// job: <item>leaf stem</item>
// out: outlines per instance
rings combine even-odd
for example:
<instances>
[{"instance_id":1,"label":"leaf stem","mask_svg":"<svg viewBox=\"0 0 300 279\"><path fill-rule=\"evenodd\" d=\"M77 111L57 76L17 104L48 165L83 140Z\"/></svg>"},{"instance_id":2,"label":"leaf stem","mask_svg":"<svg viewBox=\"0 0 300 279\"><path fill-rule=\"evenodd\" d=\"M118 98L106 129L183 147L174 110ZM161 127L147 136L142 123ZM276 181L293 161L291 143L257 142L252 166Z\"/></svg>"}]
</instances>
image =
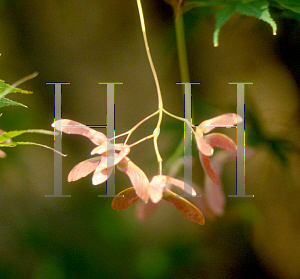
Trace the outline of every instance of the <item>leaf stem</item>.
<instances>
[{"instance_id":1,"label":"leaf stem","mask_svg":"<svg viewBox=\"0 0 300 279\"><path fill-rule=\"evenodd\" d=\"M175 20L175 25L176 39L178 55L179 65L180 70L181 82L189 82L190 80L188 67L187 54L185 40L184 25L183 14L181 10L179 10L177 16ZM174 9L174 13L177 12Z\"/></svg>"}]
</instances>

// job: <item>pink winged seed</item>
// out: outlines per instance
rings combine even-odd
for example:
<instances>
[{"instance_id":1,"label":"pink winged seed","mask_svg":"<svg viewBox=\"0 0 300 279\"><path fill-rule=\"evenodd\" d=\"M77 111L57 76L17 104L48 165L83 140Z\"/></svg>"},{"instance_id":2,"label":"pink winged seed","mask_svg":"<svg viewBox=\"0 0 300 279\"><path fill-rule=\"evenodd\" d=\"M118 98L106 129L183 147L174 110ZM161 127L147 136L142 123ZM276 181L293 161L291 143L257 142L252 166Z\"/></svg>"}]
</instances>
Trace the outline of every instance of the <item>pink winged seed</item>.
<instances>
[{"instance_id":1,"label":"pink winged seed","mask_svg":"<svg viewBox=\"0 0 300 279\"><path fill-rule=\"evenodd\" d=\"M108 164L107 155L105 154L101 154L101 161L99 165L97 167L93 176L92 182L94 186L102 183L106 181L109 178L113 171L113 166L118 164L119 162L123 160L126 155L130 152L130 148L126 146L124 146L118 154L115 154L114 161L115 162L111 165Z\"/></svg>"},{"instance_id":2,"label":"pink winged seed","mask_svg":"<svg viewBox=\"0 0 300 279\"><path fill-rule=\"evenodd\" d=\"M150 186L148 191L149 193L150 198L153 203L157 203L161 200L163 196L163 192L165 191L167 184L169 184L177 187L181 189L187 193L192 195L196 195L196 191L189 184L185 185L184 181L179 180L171 177L170 176L160 175L156 175L158 176L154 176L150 183Z\"/></svg>"},{"instance_id":3,"label":"pink winged seed","mask_svg":"<svg viewBox=\"0 0 300 279\"><path fill-rule=\"evenodd\" d=\"M196 131L195 138L198 149L201 153L207 156L212 156L214 151L211 145L204 139L203 134L201 131L202 130L197 129Z\"/></svg>"},{"instance_id":4,"label":"pink winged seed","mask_svg":"<svg viewBox=\"0 0 300 279\"><path fill-rule=\"evenodd\" d=\"M206 178L205 180L204 189L204 197L208 206L213 214L214 215L220 216L222 215L224 211L225 201L225 195L223 191L222 186L221 184L218 185L211 180ZM222 151L217 154L212 160L212 165L214 169L216 174L220 177L222 169L224 163L226 162L228 157L229 158L233 156L232 155L226 151Z\"/></svg>"},{"instance_id":5,"label":"pink winged seed","mask_svg":"<svg viewBox=\"0 0 300 279\"><path fill-rule=\"evenodd\" d=\"M73 168L70 172L68 176L68 182L70 182L78 180L81 178L85 177L96 169L99 164L100 164L101 158L102 157L98 156L84 161L76 165Z\"/></svg>"},{"instance_id":6,"label":"pink winged seed","mask_svg":"<svg viewBox=\"0 0 300 279\"><path fill-rule=\"evenodd\" d=\"M196 192L194 188L190 185L181 180L176 179L169 176L167 176L167 183L168 183L181 189L187 193L188 194L192 195L196 195Z\"/></svg>"},{"instance_id":7,"label":"pink winged seed","mask_svg":"<svg viewBox=\"0 0 300 279\"><path fill-rule=\"evenodd\" d=\"M112 208L116 210L122 210L126 209L138 200L139 200L139 198L136 193L133 187L130 187L118 193L118 196L120 195L124 197L116 197L115 197L112 202Z\"/></svg>"},{"instance_id":8,"label":"pink winged seed","mask_svg":"<svg viewBox=\"0 0 300 279\"><path fill-rule=\"evenodd\" d=\"M210 218L212 218L216 215L218 216L222 215L224 211L225 201L225 195L221 185L217 185L212 181L206 178L204 186L204 193L203 195L208 208L210 209ZM221 174L224 163L225 163L236 158L236 152L230 152L222 151L215 155L212 159L211 164L215 171L217 175ZM245 157L248 158L254 155L254 150L248 147L245 147Z\"/></svg>"},{"instance_id":9,"label":"pink winged seed","mask_svg":"<svg viewBox=\"0 0 300 279\"><path fill-rule=\"evenodd\" d=\"M97 154L101 154L108 151L112 150L116 150L120 151L123 147L124 145L122 143L114 144L115 145L111 144L108 149L107 146L107 141L106 141L100 145L96 147L91 151L91 155ZM129 148L128 146L125 147Z\"/></svg>"},{"instance_id":10,"label":"pink winged seed","mask_svg":"<svg viewBox=\"0 0 300 279\"><path fill-rule=\"evenodd\" d=\"M149 199L148 189L150 184L148 179L144 172L127 157L124 157L117 166L119 170L127 174L135 190L138 197L142 199L145 203L147 203Z\"/></svg>"},{"instance_id":11,"label":"pink winged seed","mask_svg":"<svg viewBox=\"0 0 300 279\"><path fill-rule=\"evenodd\" d=\"M210 119L201 122L199 126L202 128L203 133L205 133L205 134L209 132L215 128L215 126L232 126L242 122L243 121L241 117L238 115L234 113L226 113Z\"/></svg>"},{"instance_id":12,"label":"pink winged seed","mask_svg":"<svg viewBox=\"0 0 300 279\"><path fill-rule=\"evenodd\" d=\"M106 141L107 137L102 133L86 126L85 125L75 121L67 119L62 119L54 122L51 126L55 128L56 130L69 134L75 134L84 136L90 139L95 145L99 145Z\"/></svg>"},{"instance_id":13,"label":"pink winged seed","mask_svg":"<svg viewBox=\"0 0 300 279\"><path fill-rule=\"evenodd\" d=\"M102 154L100 163L95 170L94 175L93 173L92 184L95 185L101 184L103 183L109 178L113 171L113 166L107 167L107 156Z\"/></svg>"},{"instance_id":14,"label":"pink winged seed","mask_svg":"<svg viewBox=\"0 0 300 279\"><path fill-rule=\"evenodd\" d=\"M214 133L207 135L205 138L210 145L210 146L214 147L215 146L222 148L229 151L233 151L236 150L236 143L230 138L226 135L219 133ZM199 155L201 163L205 172L211 179L216 185L219 185L219 180L217 175L212 167L210 162L210 158L208 156L204 155L200 152L199 151Z\"/></svg>"},{"instance_id":15,"label":"pink winged seed","mask_svg":"<svg viewBox=\"0 0 300 279\"><path fill-rule=\"evenodd\" d=\"M155 211L157 209L158 205L157 203L153 203L150 199L148 202L148 203L141 202L137 203L136 208L136 218L139 220L144 220L148 217L152 215Z\"/></svg>"},{"instance_id":16,"label":"pink winged seed","mask_svg":"<svg viewBox=\"0 0 300 279\"><path fill-rule=\"evenodd\" d=\"M163 196L163 192L167 182L167 180L166 176L158 175L156 176L154 176L151 181L148 190L149 196L151 200L153 203L157 203L161 200Z\"/></svg>"},{"instance_id":17,"label":"pink winged seed","mask_svg":"<svg viewBox=\"0 0 300 279\"><path fill-rule=\"evenodd\" d=\"M213 169L210 163L210 159L209 157L204 155L199 152L199 155L201 163L205 172L208 176L215 184L219 185L219 180L217 175Z\"/></svg>"},{"instance_id":18,"label":"pink winged seed","mask_svg":"<svg viewBox=\"0 0 300 279\"><path fill-rule=\"evenodd\" d=\"M226 135L225 134L217 133L213 133L206 136L205 137L206 141L213 147L216 146L224 149L229 151L233 151L237 149L236 144L233 140Z\"/></svg>"},{"instance_id":19,"label":"pink winged seed","mask_svg":"<svg viewBox=\"0 0 300 279\"><path fill-rule=\"evenodd\" d=\"M114 154L114 161L112 165L109 165L107 161L107 156L108 158L109 154L108 155L103 153L101 154L103 158L102 162L101 162L100 166L104 168L111 167L118 164L124 157L130 153L130 149L129 146L122 146L124 147L120 148L120 152ZM121 145L123 145L122 143Z\"/></svg>"},{"instance_id":20,"label":"pink winged seed","mask_svg":"<svg viewBox=\"0 0 300 279\"><path fill-rule=\"evenodd\" d=\"M195 206L191 203L185 199L181 197L179 197L173 192L167 189L166 188L166 192L164 194L163 199L169 202L187 218L191 221L197 223L201 225L204 225L205 221L204 217L201 211Z\"/></svg>"},{"instance_id":21,"label":"pink winged seed","mask_svg":"<svg viewBox=\"0 0 300 279\"><path fill-rule=\"evenodd\" d=\"M208 186L207 184L205 191L206 191L205 195L206 201L208 206L215 215L220 216L222 215L224 211L225 201L225 196L223 191L221 187L221 185L218 185L212 182L208 182L209 184Z\"/></svg>"}]
</instances>

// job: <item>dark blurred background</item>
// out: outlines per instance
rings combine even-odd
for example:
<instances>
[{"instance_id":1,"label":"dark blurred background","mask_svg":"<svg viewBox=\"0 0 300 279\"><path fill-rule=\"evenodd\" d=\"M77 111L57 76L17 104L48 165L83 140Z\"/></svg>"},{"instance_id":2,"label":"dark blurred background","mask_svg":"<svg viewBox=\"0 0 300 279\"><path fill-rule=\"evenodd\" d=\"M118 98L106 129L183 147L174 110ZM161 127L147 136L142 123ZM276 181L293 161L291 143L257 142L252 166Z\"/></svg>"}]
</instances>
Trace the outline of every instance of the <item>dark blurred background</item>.
<instances>
[{"instance_id":1,"label":"dark blurred background","mask_svg":"<svg viewBox=\"0 0 300 279\"><path fill-rule=\"evenodd\" d=\"M206 222L204 226L191 223L170 205L163 200L153 215L142 221L135 219L135 205L120 213L111 208L111 198L97 198L105 193L105 185L92 186L91 175L76 182L67 183L67 175L74 165L90 157L90 152L94 146L88 139L78 136L63 135L63 153L69 155L63 159L63 193L72 197L58 198L45 198L54 192L53 152L39 147L23 146L5 149L8 158L1 159L0 192L0 278L60 279L65 278L251 278L258 276L265 278L300 278L299 159L299 24L295 20L276 18L279 30L276 38L266 23L236 14L221 30L219 48L213 48L214 11L207 9L195 9L185 14L186 39L191 80L202 84L193 86L193 124L223 113L236 111L236 88L227 82L254 82L246 88L246 143L255 149L255 155L246 160L246 194L254 194L255 198L228 198L225 215ZM71 82L62 86L62 116L89 125L102 125L106 123L106 88L98 82L124 82L115 86L115 104L116 134L124 132L158 108L155 86L146 55L135 1L82 0L20 1L0 1L0 60L1 78L10 84L35 71L40 72L36 78L19 87L33 91L33 95L15 95L10 98L23 103L29 108L6 107L1 110L0 129L8 130L37 128L51 130L54 114L54 86L45 82ZM149 44L162 88L165 109L182 117L184 112L182 89L176 82L180 81L172 9L164 1L143 1ZM165 162L170 158L182 139L183 124L165 115L158 144ZM130 158L143 169L149 178L157 174L157 165L152 141L147 141L131 149ZM235 162L226 165L222 176L225 194L234 194L235 180ZM131 142L151 134L156 124L154 119L147 122L133 134ZM20 136L18 140L33 141L53 146L53 136L29 134ZM130 181L124 174L116 171L116 193L130 186ZM194 179L198 185L203 185L203 175L194 143L195 164Z\"/></svg>"}]
</instances>

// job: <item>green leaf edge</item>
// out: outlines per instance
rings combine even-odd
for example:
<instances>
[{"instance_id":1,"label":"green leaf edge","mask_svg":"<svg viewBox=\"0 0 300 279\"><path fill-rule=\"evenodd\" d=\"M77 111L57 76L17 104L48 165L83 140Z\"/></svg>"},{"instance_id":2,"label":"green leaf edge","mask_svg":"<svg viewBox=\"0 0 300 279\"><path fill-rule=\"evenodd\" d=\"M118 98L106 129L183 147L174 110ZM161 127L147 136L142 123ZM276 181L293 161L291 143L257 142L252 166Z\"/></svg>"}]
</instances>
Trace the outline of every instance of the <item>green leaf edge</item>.
<instances>
[{"instance_id":1,"label":"green leaf edge","mask_svg":"<svg viewBox=\"0 0 300 279\"><path fill-rule=\"evenodd\" d=\"M5 132L0 135L0 147L13 147L19 145L34 145L43 147L51 150L65 157L66 155L48 146L42 144L31 142L3 142L13 138L25 133L36 133L50 135L54 135L58 134L52 131L49 131L41 129L30 129L28 130L17 130L13 131Z\"/></svg>"},{"instance_id":2,"label":"green leaf edge","mask_svg":"<svg viewBox=\"0 0 300 279\"><path fill-rule=\"evenodd\" d=\"M238 1L236 6L237 12L243 15L256 17L257 18L266 22L271 26L273 31L273 35L276 35L277 31L277 27L276 23L272 18L269 11L269 3L266 1L254 1L246 4L244 4L239 2ZM255 4L257 4L260 3L262 8L264 9L257 11L258 10ZM253 12L248 12L250 10Z\"/></svg>"},{"instance_id":3,"label":"green leaf edge","mask_svg":"<svg viewBox=\"0 0 300 279\"><path fill-rule=\"evenodd\" d=\"M234 12L236 8L235 2L233 3L228 5L217 11L215 15L216 19L216 24L213 36L213 43L216 48L219 44L219 35L221 27L225 24L232 15Z\"/></svg>"},{"instance_id":4,"label":"green leaf edge","mask_svg":"<svg viewBox=\"0 0 300 279\"><path fill-rule=\"evenodd\" d=\"M21 103L13 101L9 99L5 98L1 98L0 101L0 108L10 106L21 106L27 108L27 106Z\"/></svg>"},{"instance_id":5,"label":"green leaf edge","mask_svg":"<svg viewBox=\"0 0 300 279\"><path fill-rule=\"evenodd\" d=\"M55 135L56 133L52 131L49 131L41 129L30 129L26 130L16 130L2 133L0 136L0 143L4 142L4 141L8 140L25 133L36 133L50 135Z\"/></svg>"},{"instance_id":6,"label":"green leaf edge","mask_svg":"<svg viewBox=\"0 0 300 279\"><path fill-rule=\"evenodd\" d=\"M290 10L299 14L300 14L300 2L298 5L299 7L296 7L289 4L285 4L282 0L273 0L282 6L284 8Z\"/></svg>"},{"instance_id":7,"label":"green leaf edge","mask_svg":"<svg viewBox=\"0 0 300 279\"><path fill-rule=\"evenodd\" d=\"M19 80L12 85L10 85L6 84L3 80L0 80L0 89L3 88L5 89L0 93L0 99L7 95L7 94L12 93L33 94L32 93L32 92L27 90L23 90L18 88L15 88L22 83L37 76L39 72L35 72Z\"/></svg>"}]
</instances>

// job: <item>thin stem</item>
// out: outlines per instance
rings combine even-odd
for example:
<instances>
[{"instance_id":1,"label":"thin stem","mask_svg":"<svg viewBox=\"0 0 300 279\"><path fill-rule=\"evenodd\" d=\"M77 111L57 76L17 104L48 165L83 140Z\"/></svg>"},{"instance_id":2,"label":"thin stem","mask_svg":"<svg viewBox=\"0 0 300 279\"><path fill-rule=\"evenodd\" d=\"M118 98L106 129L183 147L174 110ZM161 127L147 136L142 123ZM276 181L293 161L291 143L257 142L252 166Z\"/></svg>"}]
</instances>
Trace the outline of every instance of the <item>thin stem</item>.
<instances>
[{"instance_id":1,"label":"thin stem","mask_svg":"<svg viewBox=\"0 0 300 279\"><path fill-rule=\"evenodd\" d=\"M158 111L154 114L158 113L159 115L157 124L155 129L152 135L137 141L134 145L139 143L149 138L153 137L154 148L159 166L159 174L162 174L162 159L159 151L158 144L157 139L158 141L159 132L162 120L163 112L174 118L181 121L185 122L188 127L194 132L193 126L187 119L179 117L168 112L163 108L163 103L160 86L154 64L151 55L148 43L145 24L141 2L141 0L137 0L137 3L142 31L145 47L148 59L150 66L154 79L157 91L158 101ZM176 37L177 42L178 56L180 69L180 73L182 82L189 82L189 75L185 42L184 30L183 17L182 13L179 8L178 15L175 21ZM125 144L129 138L131 134L136 128L136 126L128 132L127 138ZM142 121L138 125L144 122Z\"/></svg>"},{"instance_id":2,"label":"thin stem","mask_svg":"<svg viewBox=\"0 0 300 279\"><path fill-rule=\"evenodd\" d=\"M128 131L123 133L115 136L111 138L107 139L107 141L115 140L116 139L126 135L130 132L130 130Z\"/></svg>"},{"instance_id":3,"label":"thin stem","mask_svg":"<svg viewBox=\"0 0 300 279\"><path fill-rule=\"evenodd\" d=\"M150 66L154 79L157 91L158 99L158 106L159 116L155 131L154 131L153 135L154 147L157 158L157 160L159 164L159 173L162 174L162 158L159 151L157 142L159 130L162 121L163 107L163 103L162 98L161 91L157 75L153 62L150 51L147 38L145 25L142 7L141 2L140 0L137 0L137 4L140 18L140 20L142 31L145 47L148 59Z\"/></svg>"},{"instance_id":4,"label":"thin stem","mask_svg":"<svg viewBox=\"0 0 300 279\"><path fill-rule=\"evenodd\" d=\"M160 112L158 110L155 112L143 119L139 122L136 125L126 132L123 133L108 139L108 141L109 141L119 138L123 136L128 135L124 143L125 145L127 141L128 141L130 136L134 131L135 130L142 124L146 121L153 117L154 116Z\"/></svg>"},{"instance_id":5,"label":"thin stem","mask_svg":"<svg viewBox=\"0 0 300 279\"><path fill-rule=\"evenodd\" d=\"M186 119L175 115L171 113L164 109L163 108L163 112L164 112L171 117L177 119L177 120L185 122L186 120Z\"/></svg>"},{"instance_id":6,"label":"thin stem","mask_svg":"<svg viewBox=\"0 0 300 279\"><path fill-rule=\"evenodd\" d=\"M128 131L128 135L124 143L125 144L126 144L130 137L133 132L142 124L146 121L154 116L159 113L159 110L157 110L157 111L148 116L135 125L135 126Z\"/></svg>"},{"instance_id":7,"label":"thin stem","mask_svg":"<svg viewBox=\"0 0 300 279\"><path fill-rule=\"evenodd\" d=\"M130 149L133 145L134 146L144 141L153 137L154 137L154 134L152 134L150 135L145 137L129 145Z\"/></svg>"},{"instance_id":8,"label":"thin stem","mask_svg":"<svg viewBox=\"0 0 300 279\"><path fill-rule=\"evenodd\" d=\"M173 114L164 109L163 108L163 112L170 116L171 117L172 117L178 120L185 122L194 133L193 129L193 125L190 121L185 118L180 117Z\"/></svg>"},{"instance_id":9,"label":"thin stem","mask_svg":"<svg viewBox=\"0 0 300 279\"><path fill-rule=\"evenodd\" d=\"M158 107L162 109L163 105L161 91L157 75L150 51L147 38L145 25L142 7L141 2L140 0L137 0L138 10L139 10L140 22L141 24L143 37L146 51L149 62L154 79L157 91L158 97L158 103L159 103Z\"/></svg>"},{"instance_id":10,"label":"thin stem","mask_svg":"<svg viewBox=\"0 0 300 279\"><path fill-rule=\"evenodd\" d=\"M159 110L156 111L142 120L138 123L132 128L129 130L132 132L135 130L142 124L146 121L154 116L159 113Z\"/></svg>"}]
</instances>

